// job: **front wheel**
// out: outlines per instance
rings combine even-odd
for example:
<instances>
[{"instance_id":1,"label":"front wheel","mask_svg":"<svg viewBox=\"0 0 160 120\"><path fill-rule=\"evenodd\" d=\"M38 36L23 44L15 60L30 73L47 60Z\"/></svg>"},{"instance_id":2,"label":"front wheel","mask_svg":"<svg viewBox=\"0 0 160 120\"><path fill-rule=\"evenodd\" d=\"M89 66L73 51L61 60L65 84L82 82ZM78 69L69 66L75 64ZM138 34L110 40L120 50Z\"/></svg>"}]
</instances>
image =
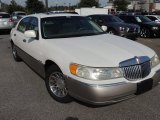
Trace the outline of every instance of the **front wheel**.
<instances>
[{"instance_id":1,"label":"front wheel","mask_svg":"<svg viewBox=\"0 0 160 120\"><path fill-rule=\"evenodd\" d=\"M65 82L65 77L63 73L62 73L60 69L54 66L50 66L47 71L46 76L46 81L45 79L47 89L50 95L57 101L63 103L68 103L72 101L68 93L68 92Z\"/></svg>"},{"instance_id":2,"label":"front wheel","mask_svg":"<svg viewBox=\"0 0 160 120\"><path fill-rule=\"evenodd\" d=\"M114 35L116 34L115 30L111 29L110 30L109 28L108 33Z\"/></svg>"},{"instance_id":3,"label":"front wheel","mask_svg":"<svg viewBox=\"0 0 160 120\"><path fill-rule=\"evenodd\" d=\"M151 36L150 31L150 30L146 28L142 28L140 32L140 37L145 38L149 38Z\"/></svg>"}]
</instances>

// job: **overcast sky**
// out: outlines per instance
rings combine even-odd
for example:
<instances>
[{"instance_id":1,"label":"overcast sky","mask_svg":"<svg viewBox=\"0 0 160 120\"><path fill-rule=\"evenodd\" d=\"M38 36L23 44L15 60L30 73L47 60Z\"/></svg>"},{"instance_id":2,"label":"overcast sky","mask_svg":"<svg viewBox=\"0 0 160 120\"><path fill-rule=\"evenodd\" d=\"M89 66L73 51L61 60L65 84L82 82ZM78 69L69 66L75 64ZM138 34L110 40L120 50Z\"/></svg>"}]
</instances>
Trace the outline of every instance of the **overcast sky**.
<instances>
[{"instance_id":1,"label":"overcast sky","mask_svg":"<svg viewBox=\"0 0 160 120\"><path fill-rule=\"evenodd\" d=\"M72 4L70 5L75 5L81 0L48 0L49 2L49 6L55 6L56 4L61 5L69 5L70 2ZM24 6L25 5L25 1L27 0L15 0L17 3ZM100 5L103 6L105 6L108 0L98 0L100 1ZM11 0L1 0L2 2L7 3L9 4ZM46 0L42 0L40 1L44 1Z\"/></svg>"}]
</instances>

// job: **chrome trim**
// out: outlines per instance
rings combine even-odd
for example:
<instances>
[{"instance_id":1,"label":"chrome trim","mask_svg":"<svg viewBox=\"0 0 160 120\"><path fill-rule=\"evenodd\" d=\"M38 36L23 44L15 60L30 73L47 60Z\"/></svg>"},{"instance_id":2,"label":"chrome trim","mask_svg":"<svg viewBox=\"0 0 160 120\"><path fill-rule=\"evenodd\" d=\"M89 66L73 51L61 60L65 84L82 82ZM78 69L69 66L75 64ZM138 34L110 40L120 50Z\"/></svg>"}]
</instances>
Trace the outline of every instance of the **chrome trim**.
<instances>
[{"instance_id":1,"label":"chrome trim","mask_svg":"<svg viewBox=\"0 0 160 120\"><path fill-rule=\"evenodd\" d=\"M150 59L148 56L138 56L140 57L135 56L135 57L121 62L119 64L120 67L130 66L140 64L151 60Z\"/></svg>"},{"instance_id":2,"label":"chrome trim","mask_svg":"<svg viewBox=\"0 0 160 120\"><path fill-rule=\"evenodd\" d=\"M122 69L124 78L126 78L128 80L132 81L145 78L145 77L149 75L151 71L151 67L150 58L146 56L142 56L138 57L135 57L128 60L124 61L119 64L121 69Z\"/></svg>"},{"instance_id":3,"label":"chrome trim","mask_svg":"<svg viewBox=\"0 0 160 120\"><path fill-rule=\"evenodd\" d=\"M117 82L119 83L106 84L99 84L97 85L89 84L89 86L94 87L98 86L99 87L111 87L120 85L127 84L126 82Z\"/></svg>"},{"instance_id":4,"label":"chrome trim","mask_svg":"<svg viewBox=\"0 0 160 120\"><path fill-rule=\"evenodd\" d=\"M66 97L68 93L68 90L67 89L64 80L65 82L65 76L60 72L53 72L49 77L49 87L52 93L56 96L60 98Z\"/></svg>"}]
</instances>

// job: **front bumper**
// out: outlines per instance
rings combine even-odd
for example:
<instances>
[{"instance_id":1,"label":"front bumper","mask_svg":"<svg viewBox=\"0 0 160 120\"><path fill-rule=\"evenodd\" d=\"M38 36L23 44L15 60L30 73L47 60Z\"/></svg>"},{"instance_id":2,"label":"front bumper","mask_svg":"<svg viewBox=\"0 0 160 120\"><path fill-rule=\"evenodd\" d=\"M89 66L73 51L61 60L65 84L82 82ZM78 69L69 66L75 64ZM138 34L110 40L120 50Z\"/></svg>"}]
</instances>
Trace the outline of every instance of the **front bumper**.
<instances>
[{"instance_id":1,"label":"front bumper","mask_svg":"<svg viewBox=\"0 0 160 120\"><path fill-rule=\"evenodd\" d=\"M80 100L86 102L90 104L99 105L111 104L114 103L119 102L132 97L135 96L135 95L137 91L137 83L126 82L122 82L110 84L96 85L84 83L81 82L68 77L66 81L67 86L69 93L71 96ZM153 87L157 85L159 85L158 84L160 80L160 70L158 70L151 79L153 79Z\"/></svg>"},{"instance_id":2,"label":"front bumper","mask_svg":"<svg viewBox=\"0 0 160 120\"><path fill-rule=\"evenodd\" d=\"M120 31L119 36L124 37L131 39L135 39L139 37L139 33L135 32L129 33L131 32L121 32Z\"/></svg>"}]
</instances>

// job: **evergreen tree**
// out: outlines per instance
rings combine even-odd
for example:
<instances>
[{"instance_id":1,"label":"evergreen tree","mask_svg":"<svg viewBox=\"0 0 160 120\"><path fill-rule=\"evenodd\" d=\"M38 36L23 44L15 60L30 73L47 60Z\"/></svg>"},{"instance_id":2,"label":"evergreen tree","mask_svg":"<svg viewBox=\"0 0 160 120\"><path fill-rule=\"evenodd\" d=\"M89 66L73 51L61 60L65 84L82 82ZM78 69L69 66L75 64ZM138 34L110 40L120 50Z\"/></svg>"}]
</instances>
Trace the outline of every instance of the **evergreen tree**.
<instances>
[{"instance_id":1,"label":"evergreen tree","mask_svg":"<svg viewBox=\"0 0 160 120\"><path fill-rule=\"evenodd\" d=\"M118 11L126 11L127 9L127 7L130 2L127 1L129 0L114 0L113 3L115 7L116 7Z\"/></svg>"},{"instance_id":2,"label":"evergreen tree","mask_svg":"<svg viewBox=\"0 0 160 120\"><path fill-rule=\"evenodd\" d=\"M45 10L45 8L43 2L38 0L27 0L26 3L26 9L29 14L36 13L44 12Z\"/></svg>"},{"instance_id":3,"label":"evergreen tree","mask_svg":"<svg viewBox=\"0 0 160 120\"><path fill-rule=\"evenodd\" d=\"M22 6L17 4L15 0L12 0L10 3L9 7L8 5L8 11L7 9L8 13L10 13L11 15L12 12L17 11L24 11L24 7L22 7Z\"/></svg>"}]
</instances>

